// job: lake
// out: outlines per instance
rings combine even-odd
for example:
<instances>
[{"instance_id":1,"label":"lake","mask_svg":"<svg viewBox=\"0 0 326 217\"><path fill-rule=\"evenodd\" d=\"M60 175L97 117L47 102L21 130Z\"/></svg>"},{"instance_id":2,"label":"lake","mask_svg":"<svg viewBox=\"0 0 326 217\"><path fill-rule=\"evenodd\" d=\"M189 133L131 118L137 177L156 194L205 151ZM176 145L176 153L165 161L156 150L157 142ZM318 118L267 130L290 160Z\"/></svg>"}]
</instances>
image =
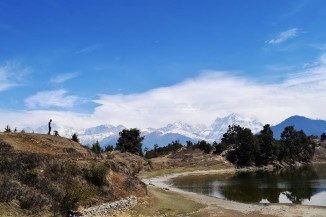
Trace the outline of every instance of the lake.
<instances>
[{"instance_id":1,"label":"lake","mask_svg":"<svg viewBox=\"0 0 326 217\"><path fill-rule=\"evenodd\" d=\"M312 205L322 206L326 206L326 164L320 164L318 165L312 165L295 168L284 168L279 170L269 171L243 172L238 172L234 174L192 175L176 178L172 180L172 184L176 187L184 190L212 196L223 199L247 203L288 203Z\"/></svg>"}]
</instances>

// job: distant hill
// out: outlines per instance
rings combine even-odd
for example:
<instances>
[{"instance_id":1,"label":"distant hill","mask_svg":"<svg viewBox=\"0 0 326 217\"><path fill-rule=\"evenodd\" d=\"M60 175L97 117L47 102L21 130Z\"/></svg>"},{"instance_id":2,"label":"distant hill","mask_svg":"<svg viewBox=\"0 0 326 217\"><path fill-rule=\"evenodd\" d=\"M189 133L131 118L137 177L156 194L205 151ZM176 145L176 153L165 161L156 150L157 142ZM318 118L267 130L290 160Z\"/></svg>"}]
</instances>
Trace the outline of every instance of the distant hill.
<instances>
[{"instance_id":1,"label":"distant hill","mask_svg":"<svg viewBox=\"0 0 326 217\"><path fill-rule=\"evenodd\" d=\"M316 120L310 119L306 117L295 115L297 116L292 116L281 122L281 123L271 127L274 133L274 138L279 139L281 134L286 126L293 126L297 130L303 130L308 136L311 135L315 135L319 136L324 132L326 132L326 121L324 120Z\"/></svg>"}]
</instances>

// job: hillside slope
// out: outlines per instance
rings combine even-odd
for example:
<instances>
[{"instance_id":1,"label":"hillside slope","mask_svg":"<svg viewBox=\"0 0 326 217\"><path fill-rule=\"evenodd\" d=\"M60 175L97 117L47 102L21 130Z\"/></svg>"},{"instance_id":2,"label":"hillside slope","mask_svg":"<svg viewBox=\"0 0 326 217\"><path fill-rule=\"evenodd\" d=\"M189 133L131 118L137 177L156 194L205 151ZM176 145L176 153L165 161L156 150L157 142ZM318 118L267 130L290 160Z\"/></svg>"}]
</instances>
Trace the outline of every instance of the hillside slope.
<instances>
[{"instance_id":1,"label":"hillside slope","mask_svg":"<svg viewBox=\"0 0 326 217\"><path fill-rule=\"evenodd\" d=\"M146 166L146 162L139 157L128 154L124 154L115 152L96 155L81 145L68 139L49 135L18 133L0 133L0 207L7 207L4 209L0 209L0 216L65 216L69 210L80 210L87 207L127 197L131 195L142 196L146 195L146 187L135 175L140 169Z\"/></svg>"}]
</instances>

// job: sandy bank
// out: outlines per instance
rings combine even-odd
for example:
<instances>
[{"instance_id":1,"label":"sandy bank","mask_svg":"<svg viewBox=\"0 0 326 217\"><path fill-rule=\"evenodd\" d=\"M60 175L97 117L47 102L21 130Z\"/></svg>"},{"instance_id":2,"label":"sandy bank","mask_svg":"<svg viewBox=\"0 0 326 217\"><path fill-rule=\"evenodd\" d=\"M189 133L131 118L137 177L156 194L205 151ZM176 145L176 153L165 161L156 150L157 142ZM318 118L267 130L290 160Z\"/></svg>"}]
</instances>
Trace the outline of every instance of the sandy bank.
<instances>
[{"instance_id":1,"label":"sandy bank","mask_svg":"<svg viewBox=\"0 0 326 217\"><path fill-rule=\"evenodd\" d=\"M148 185L154 186L163 189L167 189L170 191L178 193L193 201L201 203L207 206L205 209L212 211L210 216L218 216L217 211L221 208L235 211L247 214L253 213L257 214L278 216L299 217L299 216L306 217L326 217L326 207L309 206L305 205L281 204L248 204L231 201L224 200L212 197L191 192L187 192L172 186L168 183L169 180L180 176L193 175L217 174L228 173L232 173L238 171L246 171L251 169L226 169L222 170L218 170L198 171L187 172L161 176L142 180Z\"/></svg>"}]
</instances>

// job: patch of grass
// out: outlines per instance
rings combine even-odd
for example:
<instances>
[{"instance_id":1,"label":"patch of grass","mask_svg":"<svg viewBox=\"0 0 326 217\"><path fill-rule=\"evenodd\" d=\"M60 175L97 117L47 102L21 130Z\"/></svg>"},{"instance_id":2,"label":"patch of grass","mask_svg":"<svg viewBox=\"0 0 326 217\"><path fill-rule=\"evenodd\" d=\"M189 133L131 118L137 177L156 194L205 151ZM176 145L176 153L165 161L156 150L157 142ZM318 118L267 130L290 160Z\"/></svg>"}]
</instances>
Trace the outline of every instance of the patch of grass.
<instances>
[{"instance_id":1,"label":"patch of grass","mask_svg":"<svg viewBox=\"0 0 326 217\"><path fill-rule=\"evenodd\" d=\"M200 209L205 207L205 205L198 203L186 198L179 194L158 189L154 187L148 187L150 191L149 196L145 200L140 202L137 206L130 211L131 216L159 216L163 214L166 216L181 216L188 215Z\"/></svg>"},{"instance_id":2,"label":"patch of grass","mask_svg":"<svg viewBox=\"0 0 326 217\"><path fill-rule=\"evenodd\" d=\"M218 165L208 166L196 166L182 167L166 169L155 170L148 172L144 172L140 174L141 178L151 178L159 176L167 175L171 174L187 172L198 171L203 170L201 171L216 170L228 169L233 168L232 165L228 164L216 164Z\"/></svg>"}]
</instances>

